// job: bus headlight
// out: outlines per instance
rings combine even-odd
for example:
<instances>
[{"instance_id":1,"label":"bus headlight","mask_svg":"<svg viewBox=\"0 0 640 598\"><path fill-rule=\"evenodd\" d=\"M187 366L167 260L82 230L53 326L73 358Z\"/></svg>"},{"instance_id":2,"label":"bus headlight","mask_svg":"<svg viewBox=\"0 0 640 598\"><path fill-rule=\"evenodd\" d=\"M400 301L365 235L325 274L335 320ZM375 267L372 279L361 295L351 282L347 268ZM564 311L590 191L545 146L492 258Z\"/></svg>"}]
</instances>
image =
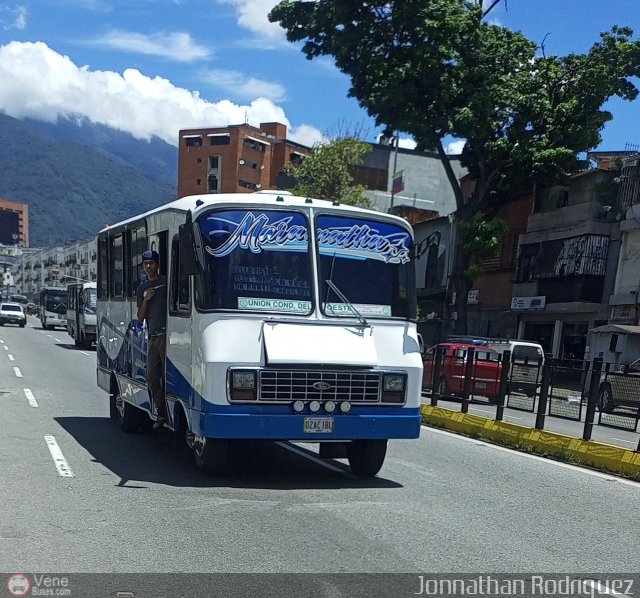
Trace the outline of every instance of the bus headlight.
<instances>
[{"instance_id":1,"label":"bus headlight","mask_svg":"<svg viewBox=\"0 0 640 598\"><path fill-rule=\"evenodd\" d=\"M256 372L251 370L235 370L231 372L230 389L230 399L233 401L252 401L257 399Z\"/></svg>"},{"instance_id":2,"label":"bus headlight","mask_svg":"<svg viewBox=\"0 0 640 598\"><path fill-rule=\"evenodd\" d=\"M405 385L406 379L404 375L396 374L389 374L384 376L383 381L382 403L404 403Z\"/></svg>"}]
</instances>

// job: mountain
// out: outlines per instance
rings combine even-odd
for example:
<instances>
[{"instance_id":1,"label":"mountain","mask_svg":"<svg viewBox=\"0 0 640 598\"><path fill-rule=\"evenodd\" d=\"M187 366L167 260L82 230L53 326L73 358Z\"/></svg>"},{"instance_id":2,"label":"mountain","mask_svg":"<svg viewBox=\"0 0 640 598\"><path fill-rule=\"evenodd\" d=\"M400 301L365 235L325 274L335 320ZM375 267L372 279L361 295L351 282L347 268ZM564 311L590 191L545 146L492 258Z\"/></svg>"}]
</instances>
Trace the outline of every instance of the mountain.
<instances>
[{"instance_id":1,"label":"mountain","mask_svg":"<svg viewBox=\"0 0 640 598\"><path fill-rule=\"evenodd\" d=\"M23 122L28 124L59 142L68 143L75 143L87 146L101 153L107 157L124 165L128 165L175 185L177 180L177 167L178 157L177 148L156 137L148 141L136 139L131 134L102 125L92 123L85 119L59 119L53 123L49 123L26 118Z\"/></svg>"},{"instance_id":2,"label":"mountain","mask_svg":"<svg viewBox=\"0 0 640 598\"><path fill-rule=\"evenodd\" d=\"M153 151L161 145L138 140L109 128L83 124L74 131L71 122L62 122L60 128L35 121L22 121L0 114L0 197L29 204L30 246L45 246L66 244L76 239L85 239L95 235L106 223L114 223L151 209L176 198L176 177L171 180L165 169L163 177L157 175L170 152L166 147L160 152ZM85 135L83 144L78 141L81 130ZM177 149L172 149L177 163Z\"/></svg>"}]
</instances>

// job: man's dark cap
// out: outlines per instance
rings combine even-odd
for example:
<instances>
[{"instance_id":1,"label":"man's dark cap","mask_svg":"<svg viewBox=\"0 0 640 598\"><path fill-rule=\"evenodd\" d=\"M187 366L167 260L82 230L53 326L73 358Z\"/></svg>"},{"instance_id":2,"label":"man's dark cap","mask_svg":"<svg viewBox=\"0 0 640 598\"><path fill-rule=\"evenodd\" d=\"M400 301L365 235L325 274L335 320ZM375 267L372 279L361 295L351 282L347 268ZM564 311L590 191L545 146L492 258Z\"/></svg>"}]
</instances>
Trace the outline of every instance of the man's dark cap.
<instances>
[{"instance_id":1,"label":"man's dark cap","mask_svg":"<svg viewBox=\"0 0 640 598\"><path fill-rule=\"evenodd\" d=\"M157 263L159 262L159 255L156 251L152 250L148 250L142 253L142 260L145 261L153 261Z\"/></svg>"}]
</instances>

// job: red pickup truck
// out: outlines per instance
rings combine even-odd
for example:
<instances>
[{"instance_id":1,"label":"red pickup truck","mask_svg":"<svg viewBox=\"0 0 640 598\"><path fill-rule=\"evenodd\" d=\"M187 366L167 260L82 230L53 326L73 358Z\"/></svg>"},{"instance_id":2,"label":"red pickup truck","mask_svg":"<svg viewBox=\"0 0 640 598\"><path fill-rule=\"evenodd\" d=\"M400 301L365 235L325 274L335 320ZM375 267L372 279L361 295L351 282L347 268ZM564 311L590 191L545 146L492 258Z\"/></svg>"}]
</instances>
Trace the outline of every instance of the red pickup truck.
<instances>
[{"instance_id":1,"label":"red pickup truck","mask_svg":"<svg viewBox=\"0 0 640 598\"><path fill-rule=\"evenodd\" d=\"M459 342L446 342L435 346L426 351L423 357L423 389L429 390L436 385L441 396L462 396L466 370L466 360L469 347L473 348L475 352L471 373L470 396L480 396L488 398L490 403L495 403L498 399L502 366L499 360L499 353L485 346ZM439 380L433 381L435 353L437 348L443 348L445 352L441 367Z\"/></svg>"}]
</instances>

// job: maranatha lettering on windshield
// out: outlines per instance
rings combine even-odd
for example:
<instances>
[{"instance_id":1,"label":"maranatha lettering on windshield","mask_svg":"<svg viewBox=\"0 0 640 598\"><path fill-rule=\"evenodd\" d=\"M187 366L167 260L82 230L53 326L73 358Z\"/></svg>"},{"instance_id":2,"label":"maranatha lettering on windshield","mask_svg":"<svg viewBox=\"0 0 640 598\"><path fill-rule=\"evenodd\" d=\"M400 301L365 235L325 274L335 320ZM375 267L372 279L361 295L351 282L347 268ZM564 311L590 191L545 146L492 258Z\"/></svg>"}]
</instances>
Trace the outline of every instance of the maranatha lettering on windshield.
<instances>
[{"instance_id":1,"label":"maranatha lettering on windshield","mask_svg":"<svg viewBox=\"0 0 640 598\"><path fill-rule=\"evenodd\" d=\"M280 217L274 213L275 218L272 222L268 214L262 213L257 215L252 212L246 212L239 223L215 217L210 217L219 225L224 224L224 228L210 231L211 237L224 234L228 237L217 247L206 246L206 251L215 257L224 257L238 248L247 249L254 253L265 251L294 251L299 252L308 250L308 229L304 225L292 223L293 216ZM317 228L317 237L320 254L328 254L357 259L372 259L394 264L403 264L409 261L409 255L411 240L409 233L397 227L386 227L388 231L383 231L381 226L377 228L378 223L353 220L348 226Z\"/></svg>"}]
</instances>

